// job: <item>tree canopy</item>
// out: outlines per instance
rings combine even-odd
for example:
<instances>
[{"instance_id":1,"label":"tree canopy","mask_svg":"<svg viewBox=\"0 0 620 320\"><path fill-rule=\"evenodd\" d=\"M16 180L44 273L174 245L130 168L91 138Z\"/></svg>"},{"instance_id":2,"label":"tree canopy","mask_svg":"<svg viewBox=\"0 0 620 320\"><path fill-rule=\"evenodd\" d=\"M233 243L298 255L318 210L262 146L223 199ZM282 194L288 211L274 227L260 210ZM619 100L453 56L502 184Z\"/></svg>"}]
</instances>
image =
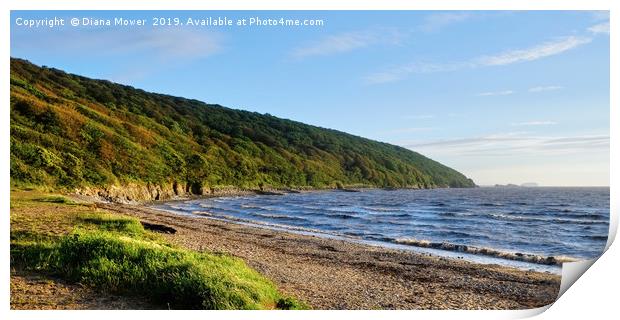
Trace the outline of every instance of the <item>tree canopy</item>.
<instances>
[{"instance_id":1,"label":"tree canopy","mask_svg":"<svg viewBox=\"0 0 620 320\"><path fill-rule=\"evenodd\" d=\"M473 187L473 181L456 171L413 151L397 146L269 115L228 108L195 100L148 92L128 86L66 73L57 69L37 66L24 60L12 58L10 83L11 177L13 184L43 185L60 188L84 186L102 186L135 182L156 184L178 182L197 194L204 187L218 186L291 188L298 187L326 188L341 185L426 188L439 187Z\"/></svg>"}]
</instances>

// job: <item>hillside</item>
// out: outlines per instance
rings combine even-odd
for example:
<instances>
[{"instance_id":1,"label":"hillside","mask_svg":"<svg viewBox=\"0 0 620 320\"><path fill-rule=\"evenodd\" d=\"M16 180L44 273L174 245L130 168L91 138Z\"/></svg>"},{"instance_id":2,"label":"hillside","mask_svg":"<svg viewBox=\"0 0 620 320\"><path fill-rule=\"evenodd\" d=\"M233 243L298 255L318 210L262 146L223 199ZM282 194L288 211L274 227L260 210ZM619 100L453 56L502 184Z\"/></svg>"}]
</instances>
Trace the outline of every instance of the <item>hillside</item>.
<instances>
[{"instance_id":1,"label":"hillside","mask_svg":"<svg viewBox=\"0 0 620 320\"><path fill-rule=\"evenodd\" d=\"M130 185L165 186L176 194L185 193L201 194L218 187L229 186L246 189L271 188L327 188L345 185L424 188L441 187L473 187L473 181L456 171L408 149L269 115L232 109L189 99L147 92L127 86L65 73L56 69L36 66L24 60L11 58L10 118L11 144L10 160L12 186L41 186L62 190Z\"/></svg>"}]
</instances>

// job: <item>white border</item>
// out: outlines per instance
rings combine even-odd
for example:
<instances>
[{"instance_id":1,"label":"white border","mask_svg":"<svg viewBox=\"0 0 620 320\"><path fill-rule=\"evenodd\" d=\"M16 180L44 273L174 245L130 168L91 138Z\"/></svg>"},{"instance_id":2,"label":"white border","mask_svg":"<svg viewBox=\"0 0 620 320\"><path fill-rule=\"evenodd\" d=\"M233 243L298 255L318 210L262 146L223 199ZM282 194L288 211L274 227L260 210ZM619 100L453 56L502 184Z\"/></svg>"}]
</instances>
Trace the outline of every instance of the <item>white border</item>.
<instances>
[{"instance_id":1,"label":"white border","mask_svg":"<svg viewBox=\"0 0 620 320\"><path fill-rule=\"evenodd\" d=\"M120 312L67 311L61 312L47 311L9 312L8 254L9 246L9 197L10 193L9 178L9 110L6 103L9 99L9 64L10 48L9 44L10 10L207 10L392 10L396 9L419 10L612 10L612 21L617 21L619 1L591 0L587 1L571 0L423 0L414 1L384 0L380 1L360 0L354 4L338 3L332 0L300 0L281 3L276 0L255 1L249 0L235 0L207 3L203 1L181 0L174 1L156 0L130 2L126 0L84 0L80 2L73 0L40 1L34 0L5 0L0 2L3 10L0 16L3 58L1 61L0 94L4 102L3 115L0 119L3 136L0 140L0 149L5 156L0 161L4 169L0 170L0 177L3 182L0 187L0 201L2 205L1 236L4 278L0 283L0 295L5 303L6 318L26 318L37 317L53 319L108 319L112 316L138 318L149 317L166 319L172 316L244 319L251 317L282 319L294 318L311 319L317 316L331 318L352 317L366 319L381 317L393 319L409 319L415 316L436 319L489 319L527 317L540 313L548 308L522 311L321 311L295 312L249 312L238 311L209 313L188 311L146 311ZM542 318L570 317L615 314L617 301L613 298L618 292L618 279L617 272L620 268L617 246L613 247L592 267L597 273L590 272L560 299ZM611 126L610 167L611 201L611 228L614 238L618 220L618 169L620 145L614 138L618 135L617 120ZM619 53L617 39L618 29L616 23L611 23L611 87L618 88L617 58ZM612 89L611 96L611 119L618 119L618 94ZM612 240L610 236L608 248Z\"/></svg>"}]
</instances>

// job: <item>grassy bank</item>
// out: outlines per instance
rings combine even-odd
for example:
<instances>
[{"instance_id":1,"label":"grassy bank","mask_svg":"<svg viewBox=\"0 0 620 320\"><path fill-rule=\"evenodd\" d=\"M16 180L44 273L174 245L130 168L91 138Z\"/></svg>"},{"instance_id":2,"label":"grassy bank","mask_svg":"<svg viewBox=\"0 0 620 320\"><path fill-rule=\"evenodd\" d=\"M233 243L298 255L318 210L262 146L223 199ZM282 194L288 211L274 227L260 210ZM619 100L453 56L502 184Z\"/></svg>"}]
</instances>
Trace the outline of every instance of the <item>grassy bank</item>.
<instances>
[{"instance_id":1,"label":"grassy bank","mask_svg":"<svg viewBox=\"0 0 620 320\"><path fill-rule=\"evenodd\" d=\"M142 297L163 308L184 309L295 309L304 307L294 299L282 295L273 283L248 266L240 259L224 254L195 252L171 245L155 233L145 230L137 219L103 212L87 204L76 203L62 196L46 195L33 192L13 192L11 203L11 262L29 270L36 270L89 286L104 292Z\"/></svg>"}]
</instances>

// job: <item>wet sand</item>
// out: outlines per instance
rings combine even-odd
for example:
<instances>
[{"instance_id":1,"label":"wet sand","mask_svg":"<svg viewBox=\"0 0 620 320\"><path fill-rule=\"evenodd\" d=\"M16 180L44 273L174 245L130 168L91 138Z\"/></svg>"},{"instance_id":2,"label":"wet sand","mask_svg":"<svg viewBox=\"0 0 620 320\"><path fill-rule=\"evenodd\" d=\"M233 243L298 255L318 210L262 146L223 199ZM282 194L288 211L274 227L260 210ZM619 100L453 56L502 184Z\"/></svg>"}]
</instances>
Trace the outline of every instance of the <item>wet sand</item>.
<instances>
[{"instance_id":1,"label":"wet sand","mask_svg":"<svg viewBox=\"0 0 620 320\"><path fill-rule=\"evenodd\" d=\"M204 218L183 216L138 205L112 204L98 203L97 207L114 212L138 217L144 222L164 225L176 229L176 233L163 235L172 242L191 249L227 253L245 260L248 264L274 281L283 292L296 296L316 309L524 309L540 307L555 302L560 284L560 275L521 270L495 265L482 265L460 260L431 256L423 254L312 236L289 233Z\"/></svg>"}]
</instances>

